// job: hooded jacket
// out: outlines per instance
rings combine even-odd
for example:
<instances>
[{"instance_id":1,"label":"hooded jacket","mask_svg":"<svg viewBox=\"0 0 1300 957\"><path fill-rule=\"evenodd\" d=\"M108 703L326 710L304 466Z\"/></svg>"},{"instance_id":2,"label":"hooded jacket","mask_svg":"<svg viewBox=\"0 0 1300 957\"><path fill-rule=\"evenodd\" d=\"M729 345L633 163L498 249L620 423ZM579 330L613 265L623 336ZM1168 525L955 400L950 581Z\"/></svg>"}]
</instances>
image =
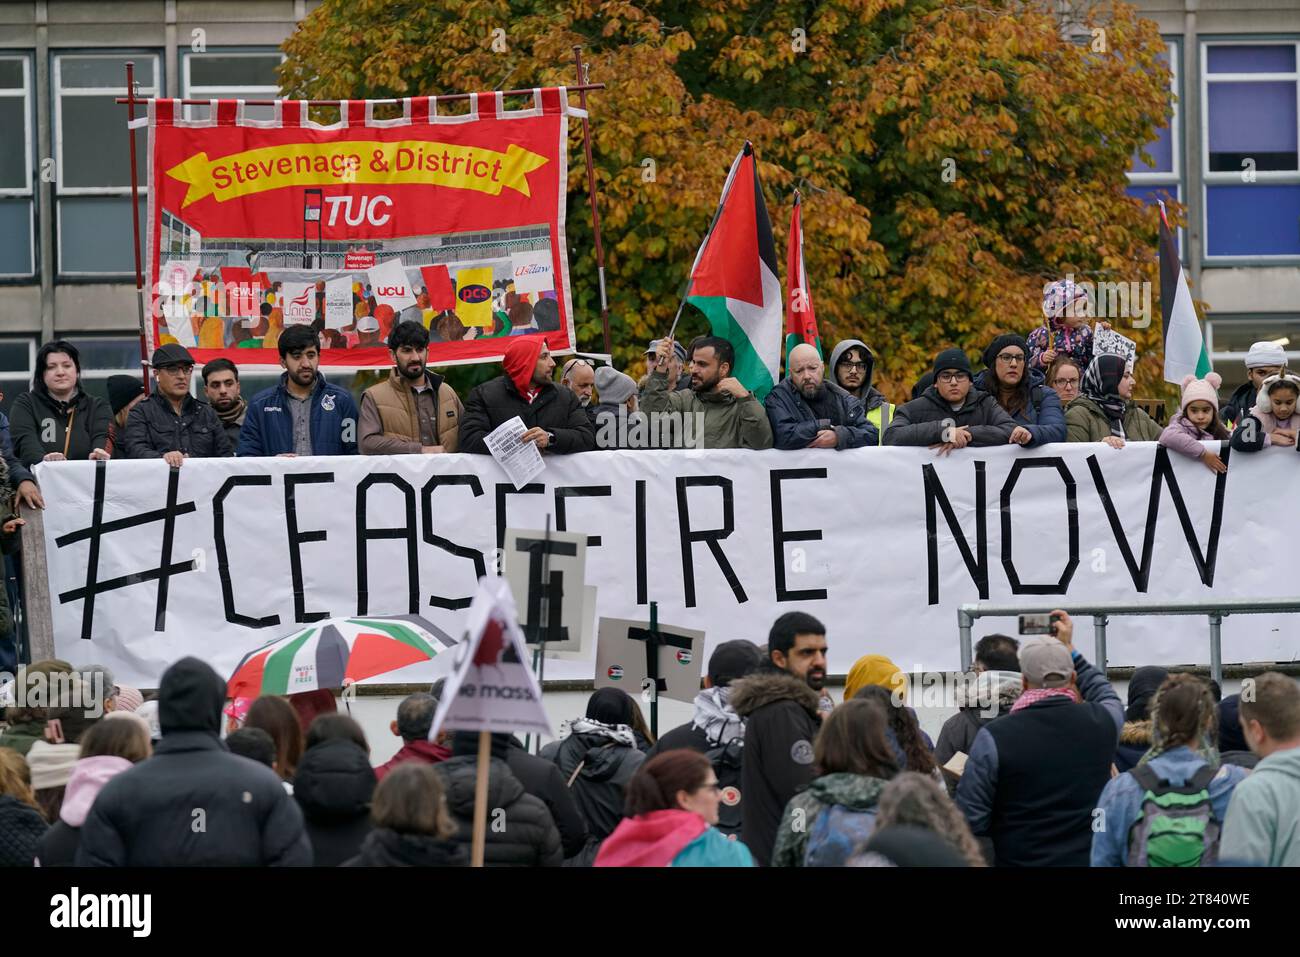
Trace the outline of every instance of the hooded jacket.
<instances>
[{"instance_id":1,"label":"hooded jacket","mask_svg":"<svg viewBox=\"0 0 1300 957\"><path fill-rule=\"evenodd\" d=\"M47 829L46 823L38 811L10 795L0 795L0 867L32 867L37 854L40 842Z\"/></svg>"},{"instance_id":2,"label":"hooded jacket","mask_svg":"<svg viewBox=\"0 0 1300 957\"><path fill-rule=\"evenodd\" d=\"M1240 694L1234 694L1223 698L1219 704L1219 738L1218 745L1221 762L1252 769L1259 763L1259 757L1250 751L1241 727L1240 716Z\"/></svg>"},{"instance_id":3,"label":"hooded jacket","mask_svg":"<svg viewBox=\"0 0 1300 957\"><path fill-rule=\"evenodd\" d=\"M743 844L728 839L696 813L678 809L666 809L624 819L602 845L594 867L662 867L666 866L725 867L753 867L752 857Z\"/></svg>"},{"instance_id":4,"label":"hooded jacket","mask_svg":"<svg viewBox=\"0 0 1300 957\"><path fill-rule=\"evenodd\" d=\"M347 867L464 867L469 865L467 850L454 840L444 840L425 835L413 834L402 834L387 828L377 828L367 834L357 855L340 865Z\"/></svg>"},{"instance_id":5,"label":"hooded jacket","mask_svg":"<svg viewBox=\"0 0 1300 957\"><path fill-rule=\"evenodd\" d=\"M1111 867L1124 866L1128 863L1130 829L1141 818L1144 790L1131 772L1125 772L1110 780L1102 791L1097 806L1103 813L1106 827L1093 830L1090 863L1094 867ZM1186 784L1207 763L1203 755L1185 745L1167 750L1149 761L1148 765L1157 776L1175 786ZM1222 765L1207 787L1215 819L1222 825L1235 789L1249 773L1243 768Z\"/></svg>"},{"instance_id":6,"label":"hooded jacket","mask_svg":"<svg viewBox=\"0 0 1300 957\"><path fill-rule=\"evenodd\" d=\"M571 722L571 733L563 739L546 745L540 752L540 757L554 763L569 786L569 790L585 823L588 834L585 853L594 853L593 845L605 839L623 818L626 785L647 757L638 749L631 728L623 725L609 725L593 719L581 718Z\"/></svg>"},{"instance_id":7,"label":"hooded jacket","mask_svg":"<svg viewBox=\"0 0 1300 957\"><path fill-rule=\"evenodd\" d=\"M467 396L459 432L460 452L488 454L485 437L500 425L518 415L526 428L540 427L555 436L544 452L565 454L595 450L595 433L587 413L573 392L549 382L535 390L530 382L543 344L543 338L530 336L512 341L507 347L503 362L505 374L475 387Z\"/></svg>"},{"instance_id":8,"label":"hooded jacket","mask_svg":"<svg viewBox=\"0 0 1300 957\"><path fill-rule=\"evenodd\" d=\"M112 415L108 402L85 392L80 386L70 402L60 402L39 387L16 396L10 411L10 427L15 457L25 466L30 467L42 461L45 455L52 452L66 454L67 460L86 460L95 448L107 449ZM44 423L48 420L55 424L54 432L46 442L48 433Z\"/></svg>"},{"instance_id":9,"label":"hooded jacket","mask_svg":"<svg viewBox=\"0 0 1300 957\"><path fill-rule=\"evenodd\" d=\"M1219 412L1220 419L1227 425L1240 424L1244 418L1257 403L1257 390L1252 380L1248 379L1234 391L1228 401L1221 406Z\"/></svg>"},{"instance_id":10,"label":"hooded jacket","mask_svg":"<svg viewBox=\"0 0 1300 957\"><path fill-rule=\"evenodd\" d=\"M752 393L738 400L728 392L699 393L693 390L668 391L666 373L656 370L651 372L641 397L641 410L648 413L672 412L687 415L699 414L704 416L700 447L710 449L727 449L736 448L765 449L773 446L772 430L765 407Z\"/></svg>"},{"instance_id":11,"label":"hooded jacket","mask_svg":"<svg viewBox=\"0 0 1300 957\"><path fill-rule=\"evenodd\" d=\"M1152 746L1152 724L1150 718L1134 721L1126 721L1121 728L1113 763L1120 774L1126 772L1137 766L1141 759Z\"/></svg>"},{"instance_id":12,"label":"hooded jacket","mask_svg":"<svg viewBox=\"0 0 1300 957\"><path fill-rule=\"evenodd\" d=\"M1111 436L1110 422L1105 413L1095 401L1081 394L1071 401L1066 411L1067 442L1100 442ZM1161 428L1145 411L1133 403L1128 402L1122 421L1126 441L1156 441L1160 438Z\"/></svg>"},{"instance_id":13,"label":"hooded jacket","mask_svg":"<svg viewBox=\"0 0 1300 957\"><path fill-rule=\"evenodd\" d=\"M1045 385L1045 374L1037 370L1027 370L1020 387L1024 400L1024 407L1011 418L1017 423L1027 428L1033 437L1027 446L1034 447L1045 444L1066 441L1066 421L1059 397L1056 392ZM990 369L985 369L975 377L973 387L988 393L997 399L996 386Z\"/></svg>"},{"instance_id":14,"label":"hooded jacket","mask_svg":"<svg viewBox=\"0 0 1300 957\"><path fill-rule=\"evenodd\" d=\"M834 430L837 437L837 449L857 448L878 445L878 430L867 421L861 402L847 391L829 381L823 382L823 389L833 413L829 418L819 418L816 412L788 378L778 383L769 393L763 403L771 425L774 447L787 450L806 448L822 429Z\"/></svg>"},{"instance_id":15,"label":"hooded jacket","mask_svg":"<svg viewBox=\"0 0 1300 957\"><path fill-rule=\"evenodd\" d=\"M307 405L312 455L355 455L358 451L356 438L360 413L350 391L327 381L323 373L318 371ZM281 374L280 383L257 394L249 403L235 453L239 457L272 456L294 452L293 414L289 403L294 402L287 391L288 372Z\"/></svg>"},{"instance_id":16,"label":"hooded jacket","mask_svg":"<svg viewBox=\"0 0 1300 957\"><path fill-rule=\"evenodd\" d=\"M329 739L315 745L304 752L295 772L293 797L303 812L305 829L312 846L315 866L335 867L359 854L363 842L371 830L370 807L376 782L367 754L354 742L344 739Z\"/></svg>"},{"instance_id":17,"label":"hooded jacket","mask_svg":"<svg viewBox=\"0 0 1300 957\"><path fill-rule=\"evenodd\" d=\"M744 759L741 771L741 790L744 797L744 816L741 839L762 867L771 861L781 818L790 799L817 777L813 765L813 742L820 728L819 695L804 681L768 664L758 672L732 682L731 702L736 713L746 720Z\"/></svg>"},{"instance_id":18,"label":"hooded jacket","mask_svg":"<svg viewBox=\"0 0 1300 957\"><path fill-rule=\"evenodd\" d=\"M179 451L194 458L227 457L234 451L222 422L211 406L187 394L182 401L180 415L175 412L169 399L156 391L129 412L123 438L123 448L128 459L154 459L172 451Z\"/></svg>"},{"instance_id":19,"label":"hooded jacket","mask_svg":"<svg viewBox=\"0 0 1300 957\"><path fill-rule=\"evenodd\" d=\"M1274 753L1260 760L1248 778L1238 785L1229 806L1220 844L1219 861L1225 865L1242 864L1276 867L1300 867L1300 747Z\"/></svg>"},{"instance_id":20,"label":"hooded jacket","mask_svg":"<svg viewBox=\"0 0 1300 957\"><path fill-rule=\"evenodd\" d=\"M998 718L1009 713L1022 691L1022 677L1019 672L997 671L981 672L977 682L976 702L971 704L959 701L959 712L946 720L940 731L934 750L935 763L942 768L958 751L969 755L978 731Z\"/></svg>"},{"instance_id":21,"label":"hooded jacket","mask_svg":"<svg viewBox=\"0 0 1300 957\"><path fill-rule=\"evenodd\" d=\"M569 858L581 853L588 842L586 825L572 794L566 785L566 780L554 763L529 753L513 735L493 734L494 754L504 759L507 765L529 794L540 799L547 807L559 833L564 857ZM498 739L503 739L505 748L498 748Z\"/></svg>"},{"instance_id":22,"label":"hooded jacket","mask_svg":"<svg viewBox=\"0 0 1300 957\"><path fill-rule=\"evenodd\" d=\"M919 398L910 401L897 408L891 426L885 433L884 444L896 446L931 446L941 443L946 421L969 428L972 436L971 446L988 446L1007 445L1017 423L991 396L972 385L961 407L956 410L940 396L936 386L927 387Z\"/></svg>"},{"instance_id":23,"label":"hooded jacket","mask_svg":"<svg viewBox=\"0 0 1300 957\"><path fill-rule=\"evenodd\" d=\"M732 687L728 686L714 687L701 690L694 699L694 713L691 721L661 735L647 754L647 759L673 749L688 749L703 753L738 738L743 738L746 723L735 711L731 703Z\"/></svg>"},{"instance_id":24,"label":"hooded jacket","mask_svg":"<svg viewBox=\"0 0 1300 957\"><path fill-rule=\"evenodd\" d=\"M77 762L66 788L58 819L42 837L37 852L37 861L41 867L73 866L80 839L80 828L99 793L109 780L134 766L127 759L108 755L99 755L81 759Z\"/></svg>"},{"instance_id":25,"label":"hooded jacket","mask_svg":"<svg viewBox=\"0 0 1300 957\"><path fill-rule=\"evenodd\" d=\"M110 780L96 798L84 823L76 859L77 866L308 866L312 855L301 812L275 772L255 761L230 753L218 736L226 685L207 663L188 656L169 667L162 677L159 695L159 718L163 736L151 758Z\"/></svg>"},{"instance_id":26,"label":"hooded jacket","mask_svg":"<svg viewBox=\"0 0 1300 957\"><path fill-rule=\"evenodd\" d=\"M862 404L865 411L869 412L883 405L890 406L885 396L872 385L874 370L874 355L863 341L856 339L845 339L837 343L832 350L829 363L830 379L838 386L839 380L836 370L840 361L848 350L855 347L862 350L866 367L863 384L856 390L850 391Z\"/></svg>"},{"instance_id":27,"label":"hooded jacket","mask_svg":"<svg viewBox=\"0 0 1300 957\"><path fill-rule=\"evenodd\" d=\"M874 821L875 809L886 780L852 773L832 773L816 778L805 791L795 795L787 805L777 834L772 863L773 867L804 867L809 835L814 829L817 818L835 804L853 811L867 813ZM796 814L803 823L802 827L795 827Z\"/></svg>"},{"instance_id":28,"label":"hooded jacket","mask_svg":"<svg viewBox=\"0 0 1300 957\"><path fill-rule=\"evenodd\" d=\"M563 860L560 838L552 817L544 802L528 793L503 760L493 755L489 763L488 805L494 815L504 815L504 827L489 826L486 833L485 866L560 866ZM442 777L446 791L448 809L458 828L453 839L468 852L471 846L478 753L460 753L477 746L477 735L473 736L469 747L462 746L460 739L468 736L458 735L456 755L434 767Z\"/></svg>"}]
</instances>

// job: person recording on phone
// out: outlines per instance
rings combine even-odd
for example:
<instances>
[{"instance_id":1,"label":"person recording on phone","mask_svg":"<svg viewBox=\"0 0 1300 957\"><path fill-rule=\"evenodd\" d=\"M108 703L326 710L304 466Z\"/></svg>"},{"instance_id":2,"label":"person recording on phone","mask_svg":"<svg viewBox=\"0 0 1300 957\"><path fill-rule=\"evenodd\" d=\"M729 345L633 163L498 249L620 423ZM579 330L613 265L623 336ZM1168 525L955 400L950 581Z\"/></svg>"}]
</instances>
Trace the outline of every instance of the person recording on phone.
<instances>
[{"instance_id":1,"label":"person recording on phone","mask_svg":"<svg viewBox=\"0 0 1300 957\"><path fill-rule=\"evenodd\" d=\"M1026 639L1018 654L1024 690L1009 714L981 729L975 737L955 796L975 835L991 837L998 866L1089 866L1093 816L1101 791L1107 783L1124 714L1123 703L1102 672L1086 661L1072 644L1073 624L1068 614L1057 609L1044 624L1052 635ZM1021 616L1021 634L1037 630L1031 616Z\"/></svg>"}]
</instances>

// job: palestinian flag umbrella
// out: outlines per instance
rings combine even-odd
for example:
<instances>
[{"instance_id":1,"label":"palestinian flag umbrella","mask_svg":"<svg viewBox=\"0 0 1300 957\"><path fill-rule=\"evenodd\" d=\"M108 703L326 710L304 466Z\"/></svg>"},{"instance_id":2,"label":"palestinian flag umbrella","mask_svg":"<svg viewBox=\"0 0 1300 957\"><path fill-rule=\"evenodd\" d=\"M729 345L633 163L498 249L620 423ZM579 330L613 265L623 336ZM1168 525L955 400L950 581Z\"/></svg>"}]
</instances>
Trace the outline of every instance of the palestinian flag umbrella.
<instances>
[{"instance_id":1,"label":"palestinian flag umbrella","mask_svg":"<svg viewBox=\"0 0 1300 957\"><path fill-rule=\"evenodd\" d=\"M229 697L255 697L261 695L283 695L342 686L433 658L457 641L418 615L381 617L341 617L321 621L273 641L246 655L228 682Z\"/></svg>"}]
</instances>

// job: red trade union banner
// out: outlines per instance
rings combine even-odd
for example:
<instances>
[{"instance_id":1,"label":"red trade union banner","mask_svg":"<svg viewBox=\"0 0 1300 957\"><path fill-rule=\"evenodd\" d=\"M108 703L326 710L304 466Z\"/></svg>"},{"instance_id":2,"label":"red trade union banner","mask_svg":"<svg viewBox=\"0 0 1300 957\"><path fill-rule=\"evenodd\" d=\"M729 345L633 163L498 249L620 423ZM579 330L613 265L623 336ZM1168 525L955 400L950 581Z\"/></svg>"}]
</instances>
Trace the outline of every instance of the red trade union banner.
<instances>
[{"instance_id":1,"label":"red trade union banner","mask_svg":"<svg viewBox=\"0 0 1300 957\"><path fill-rule=\"evenodd\" d=\"M531 107L507 111L500 93L472 94L467 115L440 115L436 97L400 99L402 118L376 120L372 101L344 101L338 124L314 124L303 101L278 100L273 120L246 119L242 101L213 100L204 119L193 121L178 100L151 100L146 119L150 131L146 278L149 292L148 350L175 341L189 348L200 365L223 355L242 366L280 368L276 342L285 327L302 323L318 330L323 366L383 368L390 365L386 336L398 321L420 321L430 330L430 366L498 360L509 337L544 333L552 352L570 352L576 347L564 229L569 104L565 88L534 89ZM473 291L475 325L463 321L471 312L451 298L458 291Z\"/></svg>"}]
</instances>

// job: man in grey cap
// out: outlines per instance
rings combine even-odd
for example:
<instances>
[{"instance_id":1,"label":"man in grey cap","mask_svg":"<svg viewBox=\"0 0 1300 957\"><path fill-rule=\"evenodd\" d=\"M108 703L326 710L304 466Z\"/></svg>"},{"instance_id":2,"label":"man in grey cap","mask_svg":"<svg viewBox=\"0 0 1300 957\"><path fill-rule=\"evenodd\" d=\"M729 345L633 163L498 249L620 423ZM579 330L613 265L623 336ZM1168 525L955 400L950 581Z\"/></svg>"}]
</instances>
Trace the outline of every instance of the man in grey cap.
<instances>
[{"instance_id":1,"label":"man in grey cap","mask_svg":"<svg viewBox=\"0 0 1300 957\"><path fill-rule=\"evenodd\" d=\"M1072 621L1064 611L1053 611L1054 636L1027 640L1018 651L1024 690L1009 714L988 724L976 735L955 796L975 835L991 837L998 866L1089 866L1095 807L1108 780L1124 716L1123 704L1103 673L1086 661L1072 645Z\"/></svg>"},{"instance_id":2,"label":"man in grey cap","mask_svg":"<svg viewBox=\"0 0 1300 957\"><path fill-rule=\"evenodd\" d=\"M148 399L138 404L129 414L125 430L124 443L127 458L138 459L161 458L173 467L180 467L187 457L224 457L233 455L231 443L219 417L211 406L189 394L195 362L187 348L170 342L154 351L151 361L157 386Z\"/></svg>"},{"instance_id":3,"label":"man in grey cap","mask_svg":"<svg viewBox=\"0 0 1300 957\"><path fill-rule=\"evenodd\" d=\"M636 381L609 366L602 366L595 370L594 382L598 399L586 408L596 433L596 444L598 449L632 448L649 447L647 443L629 440L629 432L643 416L638 412L638 393Z\"/></svg>"},{"instance_id":4,"label":"man in grey cap","mask_svg":"<svg viewBox=\"0 0 1300 957\"><path fill-rule=\"evenodd\" d=\"M682 375L687 358L687 349L679 342L673 341L673 352L667 364L666 372L669 391L685 391L690 389L690 375ZM651 341L645 353L647 360L647 373L639 383L640 390L644 390L649 374L656 362L655 356L659 348L661 340L656 339Z\"/></svg>"}]
</instances>

